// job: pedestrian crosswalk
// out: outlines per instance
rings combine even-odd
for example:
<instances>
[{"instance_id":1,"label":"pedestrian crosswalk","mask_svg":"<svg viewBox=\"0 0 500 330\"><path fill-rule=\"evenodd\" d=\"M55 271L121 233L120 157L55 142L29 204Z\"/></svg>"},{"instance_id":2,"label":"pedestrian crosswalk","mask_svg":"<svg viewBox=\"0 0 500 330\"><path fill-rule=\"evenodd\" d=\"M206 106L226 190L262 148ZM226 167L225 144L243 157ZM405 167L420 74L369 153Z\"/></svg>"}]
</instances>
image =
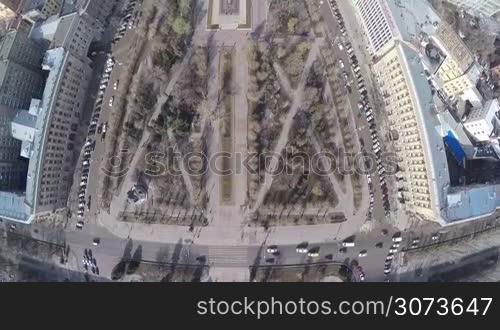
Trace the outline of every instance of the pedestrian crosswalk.
<instances>
[{"instance_id":1,"label":"pedestrian crosswalk","mask_svg":"<svg viewBox=\"0 0 500 330\"><path fill-rule=\"evenodd\" d=\"M216 246L210 246L208 250L208 259L210 264L218 266L247 266L251 263L248 256L248 247Z\"/></svg>"}]
</instances>

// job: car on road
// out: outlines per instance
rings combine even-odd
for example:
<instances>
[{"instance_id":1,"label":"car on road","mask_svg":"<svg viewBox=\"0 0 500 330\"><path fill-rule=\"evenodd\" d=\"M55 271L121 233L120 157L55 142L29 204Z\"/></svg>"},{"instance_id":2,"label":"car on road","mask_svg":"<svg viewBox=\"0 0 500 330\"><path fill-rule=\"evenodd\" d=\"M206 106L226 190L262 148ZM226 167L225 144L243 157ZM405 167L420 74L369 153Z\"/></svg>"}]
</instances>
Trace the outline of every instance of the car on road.
<instances>
[{"instance_id":1,"label":"car on road","mask_svg":"<svg viewBox=\"0 0 500 330\"><path fill-rule=\"evenodd\" d=\"M84 224L83 221L78 221L76 225L76 228L81 229L82 229Z\"/></svg>"},{"instance_id":2,"label":"car on road","mask_svg":"<svg viewBox=\"0 0 500 330\"><path fill-rule=\"evenodd\" d=\"M266 252L270 254L274 254L278 252L278 247L276 245L272 245L267 247Z\"/></svg>"},{"instance_id":3,"label":"car on road","mask_svg":"<svg viewBox=\"0 0 500 330\"><path fill-rule=\"evenodd\" d=\"M264 261L267 263L274 263L275 262L275 258L268 258Z\"/></svg>"},{"instance_id":4,"label":"car on road","mask_svg":"<svg viewBox=\"0 0 500 330\"><path fill-rule=\"evenodd\" d=\"M309 256L307 257L315 258L319 257L319 252L320 248L318 247L314 247L310 249L307 254Z\"/></svg>"},{"instance_id":5,"label":"car on road","mask_svg":"<svg viewBox=\"0 0 500 330\"><path fill-rule=\"evenodd\" d=\"M307 245L308 247L308 243L306 242L302 242L304 243L300 243L296 248L296 252L302 254L306 253L308 252Z\"/></svg>"},{"instance_id":6,"label":"car on road","mask_svg":"<svg viewBox=\"0 0 500 330\"><path fill-rule=\"evenodd\" d=\"M98 246L100 243L100 239L98 238L94 238L92 243L93 243L94 246Z\"/></svg>"},{"instance_id":7,"label":"car on road","mask_svg":"<svg viewBox=\"0 0 500 330\"><path fill-rule=\"evenodd\" d=\"M383 242L380 242L375 245L377 248L383 248Z\"/></svg>"},{"instance_id":8,"label":"car on road","mask_svg":"<svg viewBox=\"0 0 500 330\"><path fill-rule=\"evenodd\" d=\"M439 238L439 234L433 234L431 238L433 240L438 240Z\"/></svg>"},{"instance_id":9,"label":"car on road","mask_svg":"<svg viewBox=\"0 0 500 330\"><path fill-rule=\"evenodd\" d=\"M355 245L355 243L351 241L344 241L343 243L342 241L342 246L345 247L354 247Z\"/></svg>"},{"instance_id":10,"label":"car on road","mask_svg":"<svg viewBox=\"0 0 500 330\"><path fill-rule=\"evenodd\" d=\"M367 250L364 250L360 251L360 252L358 256L359 257L361 257L359 258L367 256Z\"/></svg>"}]
</instances>

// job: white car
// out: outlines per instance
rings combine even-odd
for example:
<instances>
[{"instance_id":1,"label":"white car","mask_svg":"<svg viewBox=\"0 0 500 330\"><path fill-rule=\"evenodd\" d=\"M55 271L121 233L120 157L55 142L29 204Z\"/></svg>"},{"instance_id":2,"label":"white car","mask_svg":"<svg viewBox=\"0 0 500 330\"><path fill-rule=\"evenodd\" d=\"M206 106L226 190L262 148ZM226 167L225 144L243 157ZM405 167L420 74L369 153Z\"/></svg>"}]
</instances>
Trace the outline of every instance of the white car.
<instances>
[{"instance_id":1,"label":"white car","mask_svg":"<svg viewBox=\"0 0 500 330\"><path fill-rule=\"evenodd\" d=\"M358 256L361 257L359 258L367 256L367 251L366 250L362 250L362 252L361 250Z\"/></svg>"},{"instance_id":2,"label":"white car","mask_svg":"<svg viewBox=\"0 0 500 330\"><path fill-rule=\"evenodd\" d=\"M392 248L396 248L396 249L400 247L400 243L393 243L392 246Z\"/></svg>"},{"instance_id":3,"label":"white car","mask_svg":"<svg viewBox=\"0 0 500 330\"><path fill-rule=\"evenodd\" d=\"M420 241L420 239L418 238L414 238L416 239L413 239L412 243L414 244L418 244Z\"/></svg>"},{"instance_id":4,"label":"white car","mask_svg":"<svg viewBox=\"0 0 500 330\"><path fill-rule=\"evenodd\" d=\"M371 114L373 113L372 110L367 110L365 114L367 116L373 115Z\"/></svg>"},{"instance_id":5,"label":"white car","mask_svg":"<svg viewBox=\"0 0 500 330\"><path fill-rule=\"evenodd\" d=\"M93 244L94 246L98 246L100 243L100 239L98 238L94 238L93 240Z\"/></svg>"},{"instance_id":6,"label":"white car","mask_svg":"<svg viewBox=\"0 0 500 330\"><path fill-rule=\"evenodd\" d=\"M433 240L438 240L439 238L439 234L435 234L430 238Z\"/></svg>"},{"instance_id":7,"label":"white car","mask_svg":"<svg viewBox=\"0 0 500 330\"><path fill-rule=\"evenodd\" d=\"M385 270L384 268L384 274L386 274L386 275L390 273L391 273L391 269L390 268L386 268Z\"/></svg>"},{"instance_id":8,"label":"white car","mask_svg":"<svg viewBox=\"0 0 500 330\"><path fill-rule=\"evenodd\" d=\"M297 253L304 254L308 252L308 249L305 247L297 247L296 250Z\"/></svg>"},{"instance_id":9,"label":"white car","mask_svg":"<svg viewBox=\"0 0 500 330\"><path fill-rule=\"evenodd\" d=\"M119 84L119 80L115 81L115 82L113 86L113 89L116 90L118 89Z\"/></svg>"},{"instance_id":10,"label":"white car","mask_svg":"<svg viewBox=\"0 0 500 330\"><path fill-rule=\"evenodd\" d=\"M341 50L341 52L344 48L342 44L342 43L339 42L337 45L338 45L339 50Z\"/></svg>"},{"instance_id":11,"label":"white car","mask_svg":"<svg viewBox=\"0 0 500 330\"><path fill-rule=\"evenodd\" d=\"M278 252L278 247L276 245L272 245L272 246L267 247L266 252L270 254L274 254Z\"/></svg>"},{"instance_id":12,"label":"white car","mask_svg":"<svg viewBox=\"0 0 500 330\"><path fill-rule=\"evenodd\" d=\"M307 255L309 256L307 257L311 257L314 258L319 257L319 251L315 250L310 250Z\"/></svg>"},{"instance_id":13,"label":"white car","mask_svg":"<svg viewBox=\"0 0 500 330\"><path fill-rule=\"evenodd\" d=\"M366 120L369 122L373 121L374 118L373 115L367 115Z\"/></svg>"},{"instance_id":14,"label":"white car","mask_svg":"<svg viewBox=\"0 0 500 330\"><path fill-rule=\"evenodd\" d=\"M340 58L338 62L341 68L344 68L345 67L344 63Z\"/></svg>"},{"instance_id":15,"label":"white car","mask_svg":"<svg viewBox=\"0 0 500 330\"><path fill-rule=\"evenodd\" d=\"M391 248L389 251L389 253L397 253L398 250L395 248Z\"/></svg>"},{"instance_id":16,"label":"white car","mask_svg":"<svg viewBox=\"0 0 500 330\"><path fill-rule=\"evenodd\" d=\"M395 242L400 242L402 241L402 237L400 236L396 236L392 238L392 241Z\"/></svg>"},{"instance_id":17,"label":"white car","mask_svg":"<svg viewBox=\"0 0 500 330\"><path fill-rule=\"evenodd\" d=\"M109 106L112 107L114 102L114 96L112 96L109 101Z\"/></svg>"}]
</instances>

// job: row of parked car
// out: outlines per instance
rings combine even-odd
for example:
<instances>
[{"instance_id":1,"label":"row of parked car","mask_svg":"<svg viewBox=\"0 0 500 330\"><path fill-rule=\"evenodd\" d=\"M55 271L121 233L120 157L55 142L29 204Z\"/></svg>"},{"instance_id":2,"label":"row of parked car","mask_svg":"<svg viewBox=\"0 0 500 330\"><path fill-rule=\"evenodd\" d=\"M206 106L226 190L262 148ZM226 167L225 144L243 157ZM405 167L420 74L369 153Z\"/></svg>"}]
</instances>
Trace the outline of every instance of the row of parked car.
<instances>
[{"instance_id":1,"label":"row of parked car","mask_svg":"<svg viewBox=\"0 0 500 330\"><path fill-rule=\"evenodd\" d=\"M92 160L92 154L95 149L96 141L93 137L95 136L96 132L104 138L107 130L107 123L99 125L100 114L102 109L102 105L105 91L109 83L110 79L111 71L114 65L114 61L110 53L108 53L104 72L99 83L99 88L96 101L88 130L87 137L84 147L82 165L82 169L78 194L78 208L77 215L80 219L84 217L86 208L90 210L91 202L91 196L89 196L88 201L86 199L90 168L90 164ZM82 229L84 225L84 220L79 220L76 225L77 229Z\"/></svg>"},{"instance_id":2,"label":"row of parked car","mask_svg":"<svg viewBox=\"0 0 500 330\"><path fill-rule=\"evenodd\" d=\"M139 19L139 12L134 13L137 2L136 0L131 0L127 5L125 9L122 14L120 25L115 34L113 41L113 43L117 42L122 39L125 34L127 30L137 28L137 23Z\"/></svg>"},{"instance_id":3,"label":"row of parked car","mask_svg":"<svg viewBox=\"0 0 500 330\"><path fill-rule=\"evenodd\" d=\"M349 62L353 75L354 79L349 81L347 73L343 72L344 78L346 81L346 88L350 94L352 91L352 84L356 85L360 95L360 100L358 104L359 110L364 116L369 126L372 143L372 151L375 156L377 164L377 171L380 177L381 191L382 189L384 208L387 216L390 211L390 206L388 198L388 191L384 177L385 169L381 159L381 145L379 139L373 110L369 102L368 93L358 60L354 52L353 45L349 42L343 44L339 41L338 47L341 51L345 50L348 56ZM342 16L340 13L334 0L330 0L330 5L335 16L341 32L344 37L347 36ZM374 197L372 176L368 174L367 178L370 190L370 204L367 217L371 218L373 212L375 197ZM342 69L346 66L342 60L339 60L339 64Z\"/></svg>"},{"instance_id":4,"label":"row of parked car","mask_svg":"<svg viewBox=\"0 0 500 330\"><path fill-rule=\"evenodd\" d=\"M332 9L334 15L340 28L340 33L343 35L341 36L346 36L347 34L342 16L339 11L336 3L334 0L330 0L330 5Z\"/></svg>"}]
</instances>

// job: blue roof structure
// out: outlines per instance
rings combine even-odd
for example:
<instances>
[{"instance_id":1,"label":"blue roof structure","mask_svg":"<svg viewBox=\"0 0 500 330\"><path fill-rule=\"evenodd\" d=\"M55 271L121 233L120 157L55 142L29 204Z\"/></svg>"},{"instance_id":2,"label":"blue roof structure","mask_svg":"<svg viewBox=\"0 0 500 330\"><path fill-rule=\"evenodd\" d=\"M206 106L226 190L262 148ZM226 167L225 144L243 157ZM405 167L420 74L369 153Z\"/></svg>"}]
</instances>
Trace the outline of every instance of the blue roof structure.
<instances>
[{"instance_id":1,"label":"blue roof structure","mask_svg":"<svg viewBox=\"0 0 500 330\"><path fill-rule=\"evenodd\" d=\"M448 135L444 137L444 142L458 163L459 164L463 167L465 166L466 155L459 142L451 131L448 131Z\"/></svg>"}]
</instances>

